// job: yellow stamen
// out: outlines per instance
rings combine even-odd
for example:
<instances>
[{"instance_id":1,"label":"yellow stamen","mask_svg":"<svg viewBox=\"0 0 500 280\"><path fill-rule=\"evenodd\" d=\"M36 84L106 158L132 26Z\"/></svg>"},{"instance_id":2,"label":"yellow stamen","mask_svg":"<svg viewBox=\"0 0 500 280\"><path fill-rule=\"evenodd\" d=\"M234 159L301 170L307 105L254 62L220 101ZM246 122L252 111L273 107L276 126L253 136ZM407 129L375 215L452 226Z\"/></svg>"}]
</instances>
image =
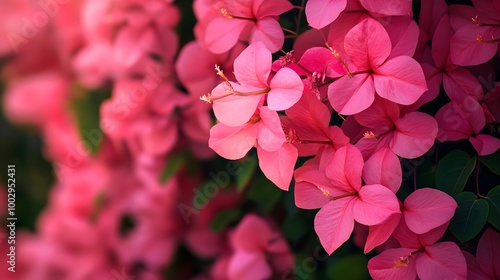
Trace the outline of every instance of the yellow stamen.
<instances>
[{"instance_id":1,"label":"yellow stamen","mask_svg":"<svg viewBox=\"0 0 500 280\"><path fill-rule=\"evenodd\" d=\"M363 135L364 138L372 139L376 139L378 137L371 131L367 131L369 132L365 132Z\"/></svg>"}]
</instances>

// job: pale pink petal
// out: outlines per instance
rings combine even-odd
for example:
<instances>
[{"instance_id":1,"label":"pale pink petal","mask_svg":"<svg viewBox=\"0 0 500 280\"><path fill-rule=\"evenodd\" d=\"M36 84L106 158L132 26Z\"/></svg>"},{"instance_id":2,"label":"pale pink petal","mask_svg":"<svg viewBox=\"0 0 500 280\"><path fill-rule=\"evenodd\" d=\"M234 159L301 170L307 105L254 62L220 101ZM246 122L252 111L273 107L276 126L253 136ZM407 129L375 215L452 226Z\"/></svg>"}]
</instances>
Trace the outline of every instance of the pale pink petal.
<instances>
[{"instance_id":1,"label":"pale pink petal","mask_svg":"<svg viewBox=\"0 0 500 280\"><path fill-rule=\"evenodd\" d=\"M482 270L488 274L488 276L493 277L500 278L500 268L498 264L500 263L500 234L496 232L492 229L488 228L483 234L479 241L476 253L476 257Z\"/></svg>"},{"instance_id":2,"label":"pale pink petal","mask_svg":"<svg viewBox=\"0 0 500 280\"><path fill-rule=\"evenodd\" d=\"M484 134L480 134L476 136L469 138L469 140L476 150L480 156L484 156L489 155L494 153L498 150L500 149L500 139L497 138L489 135Z\"/></svg>"},{"instance_id":3,"label":"pale pink petal","mask_svg":"<svg viewBox=\"0 0 500 280\"><path fill-rule=\"evenodd\" d=\"M397 0L391 1L369 0L360 0L361 5L366 9L371 12L389 16L397 16L412 15L412 0Z\"/></svg>"},{"instance_id":4,"label":"pale pink petal","mask_svg":"<svg viewBox=\"0 0 500 280\"><path fill-rule=\"evenodd\" d=\"M361 187L361 176L364 162L360 151L354 146L349 144L338 149L334 154L332 159L327 159L329 162L325 171L327 176L331 181L332 185L348 193L359 190Z\"/></svg>"},{"instance_id":5,"label":"pale pink petal","mask_svg":"<svg viewBox=\"0 0 500 280\"><path fill-rule=\"evenodd\" d=\"M274 53L282 48L284 41L284 34L282 29L278 21L275 18L268 17L261 19L257 20L256 24L254 28L250 39L250 43L258 42L262 42L269 51Z\"/></svg>"},{"instance_id":6,"label":"pale pink petal","mask_svg":"<svg viewBox=\"0 0 500 280\"><path fill-rule=\"evenodd\" d=\"M347 0L311 0L306 3L305 11L308 22L310 26L316 29L320 29L326 26L335 20L339 15L346 7L347 3Z\"/></svg>"},{"instance_id":7,"label":"pale pink petal","mask_svg":"<svg viewBox=\"0 0 500 280\"><path fill-rule=\"evenodd\" d=\"M421 188L423 189L418 189L409 195L404 202L404 214L406 223L409 229L418 234L422 234L432 229L442 225L449 221L453 216L458 205L452 197L445 193L439 190L430 188Z\"/></svg>"},{"instance_id":8,"label":"pale pink petal","mask_svg":"<svg viewBox=\"0 0 500 280\"><path fill-rule=\"evenodd\" d=\"M248 122L255 113L260 101L265 97L262 95L242 96L232 95L213 101L213 108L216 118L221 122L229 126L240 126ZM227 94L226 87L222 82L212 92L212 96L215 97L222 96ZM234 83L231 83L233 87L236 91L251 91L256 88L246 88Z\"/></svg>"},{"instance_id":9,"label":"pale pink petal","mask_svg":"<svg viewBox=\"0 0 500 280\"><path fill-rule=\"evenodd\" d=\"M384 28L381 23L371 18L367 18L356 25L346 34L344 41L345 52L349 55L351 62L355 64L359 71L378 68L388 57L391 52L391 41L387 32Z\"/></svg>"},{"instance_id":10,"label":"pale pink petal","mask_svg":"<svg viewBox=\"0 0 500 280\"><path fill-rule=\"evenodd\" d=\"M345 115L350 115L358 113L369 107L374 102L375 90L372 75L366 74L360 74L350 78L346 75L328 86L328 98L333 108L339 113Z\"/></svg>"},{"instance_id":11,"label":"pale pink petal","mask_svg":"<svg viewBox=\"0 0 500 280\"><path fill-rule=\"evenodd\" d=\"M382 148L376 152L366 161L363 169L363 173L362 178L366 184L380 184L390 189L394 194L398 191L401 185L402 181L402 171L401 164L397 156L388 148Z\"/></svg>"},{"instance_id":12,"label":"pale pink petal","mask_svg":"<svg viewBox=\"0 0 500 280\"><path fill-rule=\"evenodd\" d=\"M412 279L412 280L416 278L416 265L415 261L410 260L407 266L401 265L396 267L396 263L400 262L402 258L408 256L415 249L405 248L399 248L397 249L389 249L374 257L368 262L368 269L371 277L375 280L391 280Z\"/></svg>"},{"instance_id":13,"label":"pale pink petal","mask_svg":"<svg viewBox=\"0 0 500 280\"><path fill-rule=\"evenodd\" d=\"M376 70L373 78L376 91L380 96L399 104L405 105L409 105L417 101L424 92L428 89L426 83L425 77L422 68L419 63L412 58L407 56L401 56L392 59L386 62Z\"/></svg>"},{"instance_id":14,"label":"pale pink petal","mask_svg":"<svg viewBox=\"0 0 500 280\"><path fill-rule=\"evenodd\" d=\"M246 124L240 127L230 127L220 123L214 126L210 131L209 147L211 148L221 156L225 158L235 160L244 157L249 150L256 144L257 126L249 124Z\"/></svg>"},{"instance_id":15,"label":"pale pink petal","mask_svg":"<svg viewBox=\"0 0 500 280\"><path fill-rule=\"evenodd\" d=\"M360 223L368 226L380 224L394 214L400 212L398 199L392 191L385 187L377 184L378 185L367 185L360 188L357 199L353 200L353 215L355 220Z\"/></svg>"},{"instance_id":16,"label":"pale pink petal","mask_svg":"<svg viewBox=\"0 0 500 280\"><path fill-rule=\"evenodd\" d=\"M289 187L292 177L294 171L294 167L298 156L298 151L292 144L288 143L284 143L282 147L278 150L273 152L269 152L259 148L257 148L257 153L259 160L259 165L265 176L277 186L283 190L287 191Z\"/></svg>"},{"instance_id":17,"label":"pale pink petal","mask_svg":"<svg viewBox=\"0 0 500 280\"><path fill-rule=\"evenodd\" d=\"M267 102L270 109L276 111L282 111L288 109L300 100L304 87L302 81L296 72L289 68L281 68L272 79L270 83L270 87L271 89L267 96Z\"/></svg>"},{"instance_id":18,"label":"pale pink petal","mask_svg":"<svg viewBox=\"0 0 500 280\"><path fill-rule=\"evenodd\" d=\"M353 201L354 197L348 197L333 201L332 201L323 206L316 216L314 222L314 227L317 234L323 247L328 254L331 254L345 242L348 240L354 228L354 221L351 202Z\"/></svg>"},{"instance_id":19,"label":"pale pink petal","mask_svg":"<svg viewBox=\"0 0 500 280\"><path fill-rule=\"evenodd\" d=\"M269 152L274 152L281 148L283 143L286 142L285 134L282 129L281 124L279 117L277 113L264 106L259 107L259 115L262 119L256 124L259 128L257 141L260 148Z\"/></svg>"},{"instance_id":20,"label":"pale pink petal","mask_svg":"<svg viewBox=\"0 0 500 280\"><path fill-rule=\"evenodd\" d=\"M234 61L234 74L238 82L243 85L249 85L258 88L263 89L267 87L268 78L271 71L272 61L272 55L262 42L256 42L249 45Z\"/></svg>"},{"instance_id":21,"label":"pale pink petal","mask_svg":"<svg viewBox=\"0 0 500 280\"><path fill-rule=\"evenodd\" d=\"M264 253L258 252L236 251L231 257L228 267L228 280L243 280L268 279L272 274L271 266L267 263L266 258Z\"/></svg>"},{"instance_id":22,"label":"pale pink petal","mask_svg":"<svg viewBox=\"0 0 500 280\"><path fill-rule=\"evenodd\" d=\"M221 16L212 20L207 26L205 32L205 44L209 50L213 53L223 53L229 51L237 42L244 28L252 22L244 20L234 20L225 18Z\"/></svg>"},{"instance_id":23,"label":"pale pink petal","mask_svg":"<svg viewBox=\"0 0 500 280\"><path fill-rule=\"evenodd\" d=\"M411 112L396 122L396 129L389 147L398 155L405 158L415 158L420 156L427 152L434 144L438 131L438 126L436 121L432 116L419 112Z\"/></svg>"},{"instance_id":24,"label":"pale pink petal","mask_svg":"<svg viewBox=\"0 0 500 280\"><path fill-rule=\"evenodd\" d=\"M399 224L401 219L402 213L396 213L391 215L388 219L378 225L374 225L369 227L369 231L366 242L364 248L364 252L365 254L371 251L371 250L387 241L394 231Z\"/></svg>"},{"instance_id":25,"label":"pale pink petal","mask_svg":"<svg viewBox=\"0 0 500 280\"><path fill-rule=\"evenodd\" d=\"M465 259L459 247L454 242L443 242L425 247L425 252L417 255L416 266L417 273L420 279L450 279L463 280L467 279L467 268Z\"/></svg>"}]
</instances>

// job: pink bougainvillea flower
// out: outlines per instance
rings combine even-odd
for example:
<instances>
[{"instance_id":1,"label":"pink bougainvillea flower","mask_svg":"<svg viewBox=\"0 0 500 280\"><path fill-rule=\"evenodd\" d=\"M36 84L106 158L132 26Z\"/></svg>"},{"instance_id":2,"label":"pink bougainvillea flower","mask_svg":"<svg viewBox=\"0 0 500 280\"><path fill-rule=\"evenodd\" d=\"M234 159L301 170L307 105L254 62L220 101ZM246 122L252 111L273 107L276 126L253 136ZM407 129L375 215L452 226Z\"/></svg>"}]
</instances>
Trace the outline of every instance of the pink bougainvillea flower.
<instances>
[{"instance_id":1,"label":"pink bougainvillea flower","mask_svg":"<svg viewBox=\"0 0 500 280\"><path fill-rule=\"evenodd\" d=\"M450 50L451 60L454 64L464 66L476 65L484 63L491 59L497 53L500 42L500 7L494 3L497 1L473 1L474 7L462 5L455 5L451 10L451 14L454 18L452 22L454 33L451 38L450 45Z\"/></svg>"},{"instance_id":2,"label":"pink bougainvillea flower","mask_svg":"<svg viewBox=\"0 0 500 280\"><path fill-rule=\"evenodd\" d=\"M418 275L418 278L423 280L444 279L455 279L459 280L466 279L467 275L466 261L458 246L452 242L444 242L436 243L442 236L449 223L421 235L415 234L406 227L406 223L402 223L398 235L404 238L397 238L403 248L389 249L385 251L373 258L368 262L368 269L371 276L374 280L383 279L415 279Z\"/></svg>"},{"instance_id":3,"label":"pink bougainvillea flower","mask_svg":"<svg viewBox=\"0 0 500 280\"><path fill-rule=\"evenodd\" d=\"M257 113L244 125L237 127L231 127L221 123L215 125L210 131L209 147L221 156L233 160L243 158L252 147L257 147L257 154L259 158L259 165L266 177L283 190L288 190L293 174L294 167L298 156L298 151L287 139L283 130L278 114L268 108L263 106L258 108Z\"/></svg>"},{"instance_id":4,"label":"pink bougainvillea flower","mask_svg":"<svg viewBox=\"0 0 500 280\"><path fill-rule=\"evenodd\" d=\"M243 51L234 61L234 74L238 83L230 82L221 70L217 67L218 74L225 80L215 88L211 94L203 96L201 99L209 102L213 102L213 107L215 115L220 122L228 126L240 126L248 122L265 96L267 97L267 105L271 110L278 111L286 110L296 103L301 97L303 90L303 84L299 76L292 70L288 68L282 68L269 80L271 72L272 58L271 54L260 41L252 44Z\"/></svg>"},{"instance_id":5,"label":"pink bougainvillea flower","mask_svg":"<svg viewBox=\"0 0 500 280\"><path fill-rule=\"evenodd\" d=\"M288 131L288 136L294 146L297 147L300 156L309 156L316 155L321 147L330 147L335 150L349 143L349 139L338 126L329 126L331 115L330 111L325 104L318 100L316 96L312 93L308 93L303 95L300 101L286 111L287 116L281 118L284 125Z\"/></svg>"},{"instance_id":6,"label":"pink bougainvillea flower","mask_svg":"<svg viewBox=\"0 0 500 280\"><path fill-rule=\"evenodd\" d=\"M395 214L381 224L369 227L369 233L365 245L365 253L387 241L402 221L413 233L420 234L426 233L449 222L453 216L457 207L456 201L451 197L445 193L439 190L430 188L423 188L415 191L408 196L401 207L402 213Z\"/></svg>"},{"instance_id":7,"label":"pink bougainvillea flower","mask_svg":"<svg viewBox=\"0 0 500 280\"><path fill-rule=\"evenodd\" d=\"M273 272L282 273L292 268L294 261L294 257L286 241L279 232L274 229L271 225L263 219L253 214L248 214L243 219L231 235L231 244L234 251L230 258L228 266L228 279L232 280L249 279L267 279L272 276Z\"/></svg>"},{"instance_id":8,"label":"pink bougainvillea flower","mask_svg":"<svg viewBox=\"0 0 500 280\"><path fill-rule=\"evenodd\" d=\"M241 0L233 1L223 0L216 3L214 7L220 11L220 15L212 19L206 26L204 41L208 49L214 53L222 53L226 52L234 46L240 38L251 43L261 41L269 51L274 52L278 51L282 47L284 40L284 35L278 20L279 15L293 8L292 4L287 0L280 0L271 2L260 0L245 1Z\"/></svg>"},{"instance_id":9,"label":"pink bougainvillea flower","mask_svg":"<svg viewBox=\"0 0 500 280\"><path fill-rule=\"evenodd\" d=\"M326 26L335 20L336 20L340 13L346 8L348 0L311 0L306 3L305 11L308 22L310 26L316 29L320 29Z\"/></svg>"},{"instance_id":10,"label":"pink bougainvillea flower","mask_svg":"<svg viewBox=\"0 0 500 280\"><path fill-rule=\"evenodd\" d=\"M491 279L500 279L500 269L498 265L500 262L500 234L490 228L488 228L481 237L477 246L476 255L475 257L467 251L462 251L467 261L468 275L468 279L486 280Z\"/></svg>"},{"instance_id":11,"label":"pink bougainvillea flower","mask_svg":"<svg viewBox=\"0 0 500 280\"><path fill-rule=\"evenodd\" d=\"M455 141L463 139L468 139L477 151L479 155L486 155L491 154L500 149L500 139L486 134L480 134L486 123L485 115L481 106L476 100L471 97L467 97L461 102L453 101L445 105L436 113L436 117L439 127L439 132L437 136L437 139L442 142L447 141Z\"/></svg>"},{"instance_id":12,"label":"pink bougainvillea flower","mask_svg":"<svg viewBox=\"0 0 500 280\"><path fill-rule=\"evenodd\" d=\"M315 218L315 229L326 252L330 254L347 241L353 230L355 221L365 225L373 225L381 223L395 213L399 212L399 207L397 199L394 193L386 187L379 184L368 185L362 186L361 178L363 166L363 159L359 150L354 145L347 145L338 149L325 167L326 176L320 176L318 170L314 170L314 165L307 166L299 168L296 172L295 200L298 207L305 208L316 208L321 207Z\"/></svg>"},{"instance_id":13,"label":"pink bougainvillea flower","mask_svg":"<svg viewBox=\"0 0 500 280\"><path fill-rule=\"evenodd\" d=\"M376 151L383 147L389 147L396 155L406 158L415 158L421 156L433 146L438 130L437 122L434 118L424 113L418 112L412 112L402 116L398 105L382 98L376 98L375 102L366 110L353 116L356 122L365 128L363 137L355 144L362 152L365 158L367 158ZM347 123L346 126L353 125L353 120L351 123ZM349 131L348 126L344 130Z\"/></svg>"},{"instance_id":14,"label":"pink bougainvillea flower","mask_svg":"<svg viewBox=\"0 0 500 280\"><path fill-rule=\"evenodd\" d=\"M353 27L345 36L344 43L345 59L334 49L333 53L345 66L345 76L334 82L328 87L328 97L333 108L339 113L349 115L358 113L366 109L374 102L375 92L380 96L399 104L406 105L414 103L427 89L424 73L418 62L406 55L399 56L388 59L392 50L390 37L382 25L374 19L366 18Z\"/></svg>"}]
</instances>

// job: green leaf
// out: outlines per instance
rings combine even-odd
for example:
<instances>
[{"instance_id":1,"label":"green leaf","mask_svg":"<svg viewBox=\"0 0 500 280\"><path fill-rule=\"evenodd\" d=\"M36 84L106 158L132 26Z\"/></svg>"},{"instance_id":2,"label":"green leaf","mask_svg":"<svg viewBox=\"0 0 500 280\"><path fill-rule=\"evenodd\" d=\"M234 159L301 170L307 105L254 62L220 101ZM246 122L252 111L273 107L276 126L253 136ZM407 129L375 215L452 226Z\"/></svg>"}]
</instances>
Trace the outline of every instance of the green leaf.
<instances>
[{"instance_id":1,"label":"green leaf","mask_svg":"<svg viewBox=\"0 0 500 280\"><path fill-rule=\"evenodd\" d=\"M367 267L368 259L365 255L361 254L352 254L337 260L333 261L331 265L328 268L327 274L329 279L339 279L360 280L371 279L368 272Z\"/></svg>"},{"instance_id":2,"label":"green leaf","mask_svg":"<svg viewBox=\"0 0 500 280\"><path fill-rule=\"evenodd\" d=\"M496 229L500 230L500 185L499 185L489 191L485 199L488 202L489 208L488 222L492 224Z\"/></svg>"},{"instance_id":3,"label":"green leaf","mask_svg":"<svg viewBox=\"0 0 500 280\"><path fill-rule=\"evenodd\" d=\"M271 182L264 176L261 173L254 184L252 184L248 191L247 195L247 199L254 202L260 211L264 214L271 212L279 201L282 196L283 192Z\"/></svg>"},{"instance_id":4,"label":"green leaf","mask_svg":"<svg viewBox=\"0 0 500 280\"><path fill-rule=\"evenodd\" d=\"M85 92L84 89L74 86L72 89L76 96L70 103L70 107L76 121L81 140L91 155L96 155L98 152L102 142L104 135L100 127L100 106L106 97L105 95L99 92Z\"/></svg>"},{"instance_id":5,"label":"green leaf","mask_svg":"<svg viewBox=\"0 0 500 280\"><path fill-rule=\"evenodd\" d=\"M488 217L489 207L485 199L477 199L474 193L468 192L464 192L458 194L454 197L458 204L458 207L453 218L452 219L449 227L454 236L463 243L472 239L482 230L486 223Z\"/></svg>"},{"instance_id":6,"label":"green leaf","mask_svg":"<svg viewBox=\"0 0 500 280\"><path fill-rule=\"evenodd\" d=\"M479 157L479 160L484 164L494 173L498 175L500 175L500 151L499 149L496 153L486 156Z\"/></svg>"},{"instance_id":7,"label":"green leaf","mask_svg":"<svg viewBox=\"0 0 500 280\"><path fill-rule=\"evenodd\" d=\"M453 196L463 191L467 181L476 164L476 157L470 158L468 154L464 151L454 150L449 153L438 162L436 170L436 184L437 188Z\"/></svg>"},{"instance_id":8,"label":"green leaf","mask_svg":"<svg viewBox=\"0 0 500 280\"><path fill-rule=\"evenodd\" d=\"M238 173L236 177L236 186L238 191L243 191L244 189L248 184L250 180L253 176L255 172L258 162L257 158L253 156L247 159L242 163L240 164L241 172Z\"/></svg>"},{"instance_id":9,"label":"green leaf","mask_svg":"<svg viewBox=\"0 0 500 280\"><path fill-rule=\"evenodd\" d=\"M220 232L226 228L232 223L240 219L242 215L241 211L238 209L229 209L220 212L216 215L211 224L211 230L215 232Z\"/></svg>"},{"instance_id":10,"label":"green leaf","mask_svg":"<svg viewBox=\"0 0 500 280\"><path fill-rule=\"evenodd\" d=\"M185 164L187 162L188 154L186 151L181 151L176 153L175 153L169 157L160 176L160 183L164 183L181 169Z\"/></svg>"},{"instance_id":11,"label":"green leaf","mask_svg":"<svg viewBox=\"0 0 500 280\"><path fill-rule=\"evenodd\" d=\"M286 238L292 242L295 243L304 237L309 233L314 231L313 225L312 221L308 219L308 215L303 212L295 212L297 213L287 215L284 222L283 227L283 232Z\"/></svg>"}]
</instances>

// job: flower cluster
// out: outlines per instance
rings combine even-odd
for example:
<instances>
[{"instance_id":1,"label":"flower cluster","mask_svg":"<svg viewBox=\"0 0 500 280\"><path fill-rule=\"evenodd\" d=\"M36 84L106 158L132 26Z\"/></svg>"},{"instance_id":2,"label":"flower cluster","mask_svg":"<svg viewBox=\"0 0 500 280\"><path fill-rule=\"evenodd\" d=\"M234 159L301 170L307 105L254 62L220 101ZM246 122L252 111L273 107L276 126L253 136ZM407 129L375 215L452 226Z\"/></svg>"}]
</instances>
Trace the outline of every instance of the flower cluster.
<instances>
[{"instance_id":1,"label":"flower cluster","mask_svg":"<svg viewBox=\"0 0 500 280\"><path fill-rule=\"evenodd\" d=\"M363 256L368 274L374 279L499 279L500 221L500 86L498 82L500 55L500 3L494 0L473 0L471 5L449 4L445 0L395 1L355 0L264 1L260 0L193 0L192 9L196 18L191 42L180 21L188 17L185 5L172 0L95 0L61 1L6 0L0 4L0 39L0 76L5 86L2 104L9 121L34 127L43 140L44 155L53 166L56 179L34 233L23 231L19 234L17 279L128 279L283 279L295 270L301 256L310 254L316 238L327 255L340 254L352 242ZM298 209L320 209L310 220L306 212ZM215 172L225 162L227 171Z\"/></svg>"}]
</instances>

